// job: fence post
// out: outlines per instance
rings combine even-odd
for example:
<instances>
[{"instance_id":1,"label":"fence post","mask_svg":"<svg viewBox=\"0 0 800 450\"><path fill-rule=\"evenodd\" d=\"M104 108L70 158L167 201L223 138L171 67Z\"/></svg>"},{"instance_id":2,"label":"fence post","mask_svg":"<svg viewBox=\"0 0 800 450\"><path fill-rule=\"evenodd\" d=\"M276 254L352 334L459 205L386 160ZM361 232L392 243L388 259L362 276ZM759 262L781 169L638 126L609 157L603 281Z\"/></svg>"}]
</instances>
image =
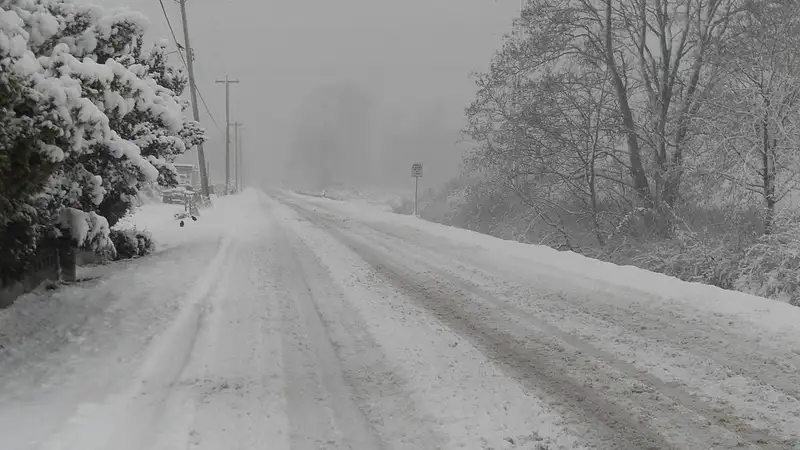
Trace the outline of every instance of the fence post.
<instances>
[{"instance_id":1,"label":"fence post","mask_svg":"<svg viewBox=\"0 0 800 450\"><path fill-rule=\"evenodd\" d=\"M65 239L59 239L58 252L60 275L61 280L67 282L75 282L77 279L77 269L76 250L70 239Z\"/></svg>"}]
</instances>

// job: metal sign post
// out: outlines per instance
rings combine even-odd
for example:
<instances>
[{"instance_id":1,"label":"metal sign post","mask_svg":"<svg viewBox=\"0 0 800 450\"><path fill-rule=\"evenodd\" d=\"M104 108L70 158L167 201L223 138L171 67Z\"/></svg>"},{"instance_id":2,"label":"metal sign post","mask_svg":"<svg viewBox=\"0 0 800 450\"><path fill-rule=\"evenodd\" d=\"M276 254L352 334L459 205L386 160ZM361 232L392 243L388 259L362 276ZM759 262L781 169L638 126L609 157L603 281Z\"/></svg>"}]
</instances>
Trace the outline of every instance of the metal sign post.
<instances>
[{"instance_id":1,"label":"metal sign post","mask_svg":"<svg viewBox=\"0 0 800 450\"><path fill-rule=\"evenodd\" d=\"M423 163L413 163L412 166L412 175L415 179L415 187L414 210L414 215L418 217L418 184L419 180L423 175Z\"/></svg>"}]
</instances>

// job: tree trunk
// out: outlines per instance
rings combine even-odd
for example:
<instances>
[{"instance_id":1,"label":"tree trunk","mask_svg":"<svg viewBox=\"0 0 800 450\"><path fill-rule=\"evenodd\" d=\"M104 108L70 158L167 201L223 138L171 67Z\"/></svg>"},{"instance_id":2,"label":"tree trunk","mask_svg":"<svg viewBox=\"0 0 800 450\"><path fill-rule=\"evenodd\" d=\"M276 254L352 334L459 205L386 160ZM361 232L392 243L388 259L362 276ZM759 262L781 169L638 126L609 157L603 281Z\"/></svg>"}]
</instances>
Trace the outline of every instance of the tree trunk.
<instances>
[{"instance_id":1,"label":"tree trunk","mask_svg":"<svg viewBox=\"0 0 800 450\"><path fill-rule=\"evenodd\" d=\"M598 212L597 185L596 178L597 150L599 135L601 117L602 111L598 107L597 116L597 120L591 152L587 167L587 180L589 189L593 220L593 226L595 235L600 246L604 247L606 242L601 229L598 218L599 210Z\"/></svg>"},{"instance_id":2,"label":"tree trunk","mask_svg":"<svg viewBox=\"0 0 800 450\"><path fill-rule=\"evenodd\" d=\"M764 219L764 234L773 234L774 228L775 208L777 203L776 196L774 157L774 145L770 142L768 110L770 101L766 99L765 104L767 106L762 123L762 135L763 139L762 150L762 174L763 192L766 209Z\"/></svg>"},{"instance_id":3,"label":"tree trunk","mask_svg":"<svg viewBox=\"0 0 800 450\"><path fill-rule=\"evenodd\" d=\"M646 208L650 208L654 206L651 192L641 158L641 154L632 111L629 105L627 87L622 79L615 62L612 35L612 0L606 0L605 31L605 58L610 72L621 114L629 153L630 172L635 190Z\"/></svg>"},{"instance_id":4,"label":"tree trunk","mask_svg":"<svg viewBox=\"0 0 800 450\"><path fill-rule=\"evenodd\" d=\"M58 263L60 279L65 282L75 282L77 279L77 258L76 249L71 239L67 238L62 238L58 240Z\"/></svg>"},{"instance_id":5,"label":"tree trunk","mask_svg":"<svg viewBox=\"0 0 800 450\"><path fill-rule=\"evenodd\" d=\"M673 156L667 167L666 177L664 189L663 200L669 207L674 208L680 199L680 186L682 181L683 169L683 143L688 133L687 126L684 124L685 120L679 119L678 128L676 132L675 149Z\"/></svg>"}]
</instances>

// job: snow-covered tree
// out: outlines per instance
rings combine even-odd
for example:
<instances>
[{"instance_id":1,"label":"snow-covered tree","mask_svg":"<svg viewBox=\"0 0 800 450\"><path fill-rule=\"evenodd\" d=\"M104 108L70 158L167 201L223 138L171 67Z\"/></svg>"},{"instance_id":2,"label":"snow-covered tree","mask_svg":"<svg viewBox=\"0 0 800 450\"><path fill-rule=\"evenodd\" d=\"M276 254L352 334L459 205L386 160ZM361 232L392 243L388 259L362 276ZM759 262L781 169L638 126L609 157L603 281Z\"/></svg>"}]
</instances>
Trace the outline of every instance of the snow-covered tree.
<instances>
[{"instance_id":1,"label":"snow-covered tree","mask_svg":"<svg viewBox=\"0 0 800 450\"><path fill-rule=\"evenodd\" d=\"M108 145L119 145L119 140L108 127L102 114L96 106L82 98L80 88L72 78L48 76L44 66L51 58L37 58L30 48L52 36L58 27L50 14L15 9L11 2L3 2L0 9L0 115L0 228L2 232L2 255L3 279L13 278L21 274L41 238L57 235L63 211L87 211L86 206L99 201L98 180L91 174L67 163L70 157L86 151L89 145L98 142ZM96 229L101 230L108 227L95 219ZM50 56L55 56L64 48L54 49ZM67 173L77 182L69 184ZM93 220L86 214L86 224Z\"/></svg>"},{"instance_id":2,"label":"snow-covered tree","mask_svg":"<svg viewBox=\"0 0 800 450\"><path fill-rule=\"evenodd\" d=\"M764 0L746 4L746 14L731 25L734 33L728 44L729 49L719 71L725 76L715 91L709 114L703 123L707 133L705 145L707 157L698 161L714 179L732 186L740 203L757 199L763 212L763 227L766 234L773 232L778 203L800 187L800 64L796 51L800 43L800 7L797 3L780 0Z\"/></svg>"},{"instance_id":3,"label":"snow-covered tree","mask_svg":"<svg viewBox=\"0 0 800 450\"><path fill-rule=\"evenodd\" d=\"M168 185L175 183L174 158L204 139L202 128L183 116L187 104L178 98L186 82L183 74L166 63L161 43L146 53L142 49L147 21L142 15L126 11L109 13L96 6L80 5L64 0L0 0L0 174L0 235L13 246L3 245L3 258L32 254L39 239L67 232L78 244L99 247L109 245L108 229L132 208L139 191L145 183L159 182Z\"/></svg>"},{"instance_id":4,"label":"snow-covered tree","mask_svg":"<svg viewBox=\"0 0 800 450\"><path fill-rule=\"evenodd\" d=\"M648 211L645 217L652 229L668 233L671 213L680 197L685 162L691 149L692 120L704 107L707 93L718 82L719 74L714 69L730 31L728 24L737 11L738 0L658 0L654 2L634 0L530 0L517 24L518 31L496 55L489 72L479 80L479 98L467 114L485 116L490 135L496 135L498 130L543 128L534 123L513 123L519 116L498 114L494 104L505 110L525 108L519 103L539 101L537 97L519 89L510 96L507 90L526 85L540 91L546 100L551 93L541 90L566 88L569 96L590 87L593 97L602 98L610 107L603 106L604 123L598 136L615 140L612 158L626 173L620 178L614 169L615 187L627 186L636 194L630 199ZM505 154L509 168L524 162L517 159L520 153L501 146L494 153ZM581 122L587 122L587 108L571 101L571 110ZM483 146L479 151L487 150L486 140L477 139ZM535 84L541 80L557 80L556 84L550 82ZM475 128L466 130L474 138ZM572 129L581 129L581 124L573 124ZM606 81L599 85L594 82L599 78Z\"/></svg>"},{"instance_id":5,"label":"snow-covered tree","mask_svg":"<svg viewBox=\"0 0 800 450\"><path fill-rule=\"evenodd\" d=\"M202 143L207 140L204 130L199 123L189 119L184 115L179 129L173 133L164 121L158 118L147 121L138 122L132 138L141 149L143 156L156 158L155 164L160 173L159 184L168 187L178 186L177 173L171 165L177 157L189 149ZM159 94L167 97L171 96L174 101L180 105L181 111L185 112L191 107L190 103L179 98L188 85L188 78L183 69L178 69L168 64L166 56L166 42L159 42L154 44L150 51L142 56L139 63L145 70L146 76L153 79L159 87ZM161 160L165 160L168 164L163 164Z\"/></svg>"},{"instance_id":6,"label":"snow-covered tree","mask_svg":"<svg viewBox=\"0 0 800 450\"><path fill-rule=\"evenodd\" d=\"M107 14L100 8L89 6L79 6L63 0L49 0L40 4L54 14L59 23L59 31L47 41L68 45L69 53L51 69L63 74L68 73L80 81L84 96L92 101L108 118L110 128L122 139L136 145L140 158L158 170L158 183L167 186L176 185L176 176L172 163L177 156L204 139L201 128L185 118L184 112L188 105L178 98L187 84L184 74L168 65L164 53L165 44L157 44L147 53L143 52L144 33L147 27L147 19L137 13L121 12ZM106 193L98 208L98 212L107 219L112 226L129 212L143 183L154 181L147 176L152 171L138 163L136 158L122 157L118 151L100 151L85 155L79 162L92 173L101 176ZM50 48L46 41L40 48Z\"/></svg>"}]
</instances>

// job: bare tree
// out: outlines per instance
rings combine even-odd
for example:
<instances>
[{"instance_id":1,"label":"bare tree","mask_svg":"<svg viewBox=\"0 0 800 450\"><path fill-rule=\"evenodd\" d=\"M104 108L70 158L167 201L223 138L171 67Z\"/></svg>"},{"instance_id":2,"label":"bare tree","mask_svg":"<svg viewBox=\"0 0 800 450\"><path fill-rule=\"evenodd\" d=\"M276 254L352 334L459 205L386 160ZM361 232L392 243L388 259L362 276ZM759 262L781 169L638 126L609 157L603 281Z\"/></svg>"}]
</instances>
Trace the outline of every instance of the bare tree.
<instances>
[{"instance_id":1,"label":"bare tree","mask_svg":"<svg viewBox=\"0 0 800 450\"><path fill-rule=\"evenodd\" d=\"M632 0L621 5L620 13L636 53L638 69L636 75L648 100L643 111L649 146L653 153L654 202L657 207L663 202L673 207L679 195L685 147L689 132L689 122L702 106L707 91L713 88L719 77L718 71L713 69L731 21L738 10L736 1L726 0Z\"/></svg>"},{"instance_id":2,"label":"bare tree","mask_svg":"<svg viewBox=\"0 0 800 450\"><path fill-rule=\"evenodd\" d=\"M546 69L533 78L527 72L514 70L517 59L508 57L520 50L516 47L508 47L508 52L496 58L490 72L480 77L478 98L467 111L470 125L467 130L471 137L482 144L472 156L472 166L490 169L507 179L509 188L518 194L523 201L535 211L538 219L561 233L566 241L570 241L568 223L579 221L591 223L594 236L600 245L604 245L606 239L600 219L604 201L615 191L611 185L619 183L618 178L609 176L621 165L625 167L624 156L617 151L618 125L614 108L614 98L609 74L579 61L556 70Z\"/></svg>"},{"instance_id":3,"label":"bare tree","mask_svg":"<svg viewBox=\"0 0 800 450\"><path fill-rule=\"evenodd\" d=\"M643 207L663 213L673 207L679 197L687 146L691 140L692 120L705 104L708 92L720 81L719 66L715 64L722 54L723 43L730 32L729 23L742 9L739 0L532 0L517 25L524 31L508 42L495 58L491 72L483 78L479 102L496 106L494 113L484 116L484 125L507 122L508 107L527 98L515 86L527 80L539 80L551 73L572 73L589 79L600 73L607 77L616 107L606 112L618 125L617 136L624 141L627 157L616 161L627 170L630 185ZM649 214L649 224L655 226L655 215ZM518 92L519 99L512 98L510 92Z\"/></svg>"},{"instance_id":4,"label":"bare tree","mask_svg":"<svg viewBox=\"0 0 800 450\"><path fill-rule=\"evenodd\" d=\"M720 67L725 79L718 87L714 101L713 116L709 118L707 125L711 131L706 145L712 149L713 157L709 159L710 165L720 178L760 196L764 212L764 233L772 233L777 203L798 187L800 164L800 60L796 52L800 45L800 5L792 1L774 0L746 3L746 13L731 25L735 31Z\"/></svg>"}]
</instances>

